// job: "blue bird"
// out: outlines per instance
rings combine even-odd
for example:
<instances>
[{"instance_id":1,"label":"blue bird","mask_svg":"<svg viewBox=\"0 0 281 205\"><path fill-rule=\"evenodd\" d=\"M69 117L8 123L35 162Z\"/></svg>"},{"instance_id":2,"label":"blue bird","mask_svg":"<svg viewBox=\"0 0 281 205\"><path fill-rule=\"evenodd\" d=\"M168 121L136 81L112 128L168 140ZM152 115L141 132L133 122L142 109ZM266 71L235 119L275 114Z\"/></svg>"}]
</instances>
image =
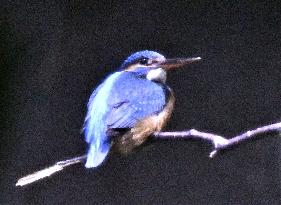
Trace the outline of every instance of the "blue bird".
<instances>
[{"instance_id":1,"label":"blue bird","mask_svg":"<svg viewBox=\"0 0 281 205\"><path fill-rule=\"evenodd\" d=\"M95 89L90 97L87 108L88 109L83 128L86 141L89 145L85 167L90 168L99 166L106 158L111 148L113 148L122 153L128 153L134 148L142 144L153 132L160 131L165 126L171 115L174 106L175 98L172 90L166 84L166 71L175 68L181 67L187 64L200 60L202 58L181 58L167 59L162 55L154 51L145 50L134 53L125 60L118 71L110 75Z\"/></svg>"}]
</instances>

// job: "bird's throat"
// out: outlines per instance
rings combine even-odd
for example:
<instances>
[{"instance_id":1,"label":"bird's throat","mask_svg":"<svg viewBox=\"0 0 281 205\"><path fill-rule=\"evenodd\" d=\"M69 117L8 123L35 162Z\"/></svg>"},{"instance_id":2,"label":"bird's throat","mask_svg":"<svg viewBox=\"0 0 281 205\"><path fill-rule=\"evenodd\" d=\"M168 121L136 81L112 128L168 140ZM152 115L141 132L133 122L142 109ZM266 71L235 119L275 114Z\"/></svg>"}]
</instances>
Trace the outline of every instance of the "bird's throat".
<instances>
[{"instance_id":1,"label":"bird's throat","mask_svg":"<svg viewBox=\"0 0 281 205\"><path fill-rule=\"evenodd\" d=\"M151 81L154 81L159 82L164 84L166 83L167 75L165 70L161 68L156 68L158 69L153 69L148 72L146 76L147 79Z\"/></svg>"}]
</instances>

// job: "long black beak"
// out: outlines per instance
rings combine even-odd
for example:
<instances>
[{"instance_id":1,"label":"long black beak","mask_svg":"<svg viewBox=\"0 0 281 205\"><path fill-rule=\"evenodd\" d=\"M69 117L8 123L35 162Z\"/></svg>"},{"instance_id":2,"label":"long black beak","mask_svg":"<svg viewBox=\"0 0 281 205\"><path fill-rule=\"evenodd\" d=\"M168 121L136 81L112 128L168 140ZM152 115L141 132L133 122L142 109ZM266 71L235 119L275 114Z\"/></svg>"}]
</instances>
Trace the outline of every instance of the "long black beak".
<instances>
[{"instance_id":1,"label":"long black beak","mask_svg":"<svg viewBox=\"0 0 281 205\"><path fill-rule=\"evenodd\" d=\"M167 59L161 62L160 61L158 65L156 65L164 69L170 70L171 69L182 67L188 64L199 61L200 59L201 61L201 57L196 57L194 58L179 58Z\"/></svg>"}]
</instances>

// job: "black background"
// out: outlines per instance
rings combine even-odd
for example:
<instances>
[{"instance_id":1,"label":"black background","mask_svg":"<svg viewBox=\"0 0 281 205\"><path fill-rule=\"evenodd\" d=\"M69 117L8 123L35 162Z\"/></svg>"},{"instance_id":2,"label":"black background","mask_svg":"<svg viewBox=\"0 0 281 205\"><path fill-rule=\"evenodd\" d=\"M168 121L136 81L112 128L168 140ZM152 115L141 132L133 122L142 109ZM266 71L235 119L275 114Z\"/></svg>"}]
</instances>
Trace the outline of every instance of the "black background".
<instances>
[{"instance_id":1,"label":"black background","mask_svg":"<svg viewBox=\"0 0 281 205\"><path fill-rule=\"evenodd\" d=\"M232 136L255 127L279 121L281 117L280 102L281 70L280 6L276 2L232 1L219 2L185 1L181 3L161 1L143 1L114 3L110 1L61 1L35 2L11 0L1 3L0 25L1 113L1 183L0 204L224 204L281 204L281 139L272 135L267 135L226 152L211 160L208 156L211 146L207 143L196 141L158 141L151 143L127 157L122 157L114 153L101 168L88 170L81 165L76 165L52 177L22 188L13 186L19 177L64 159L85 153L87 148L82 137L79 133L86 111L86 103L92 91L109 73L113 72L128 55L138 50L149 49L158 51L168 57L202 56L203 60L184 69L169 74L168 83L174 90L177 97L176 108L167 130L180 130L192 128Z\"/></svg>"}]
</instances>

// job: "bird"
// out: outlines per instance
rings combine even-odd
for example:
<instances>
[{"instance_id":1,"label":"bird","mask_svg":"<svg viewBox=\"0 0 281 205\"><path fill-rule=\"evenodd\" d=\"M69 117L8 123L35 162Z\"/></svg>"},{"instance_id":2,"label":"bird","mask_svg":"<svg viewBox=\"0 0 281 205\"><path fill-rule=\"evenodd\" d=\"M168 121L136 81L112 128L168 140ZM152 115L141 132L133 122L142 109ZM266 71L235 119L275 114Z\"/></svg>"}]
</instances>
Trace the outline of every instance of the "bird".
<instances>
[{"instance_id":1,"label":"bird","mask_svg":"<svg viewBox=\"0 0 281 205\"><path fill-rule=\"evenodd\" d=\"M129 154L135 148L143 144L154 132L159 132L164 128L171 116L174 107L175 99L174 93L170 87L166 84L167 72L194 62L201 60L201 57L185 58L175 58L167 59L161 54L154 51L145 50L134 53L126 58L117 71L108 76L92 93L87 104L87 111L82 130L85 140L88 144L88 152L84 155L57 162L53 165L25 176L21 178L17 181L16 186L24 186L44 178L52 175L57 172L61 171L66 167L82 162L86 159L85 168L94 168L100 166L105 160L111 150L119 152L123 154Z\"/></svg>"},{"instance_id":2,"label":"bird","mask_svg":"<svg viewBox=\"0 0 281 205\"><path fill-rule=\"evenodd\" d=\"M126 58L117 71L111 74L92 92L87 105L87 112L83 127L84 137L88 145L87 157L85 165L86 168L94 168L100 166L105 160L111 150L126 154L130 153L136 147L142 144L155 132L161 131L165 126L170 118L174 108L175 98L174 93L170 87L166 84L167 75L167 71L175 69L200 60L200 57L184 58L174 58L168 59L156 51L143 50L135 53Z\"/></svg>"}]
</instances>

